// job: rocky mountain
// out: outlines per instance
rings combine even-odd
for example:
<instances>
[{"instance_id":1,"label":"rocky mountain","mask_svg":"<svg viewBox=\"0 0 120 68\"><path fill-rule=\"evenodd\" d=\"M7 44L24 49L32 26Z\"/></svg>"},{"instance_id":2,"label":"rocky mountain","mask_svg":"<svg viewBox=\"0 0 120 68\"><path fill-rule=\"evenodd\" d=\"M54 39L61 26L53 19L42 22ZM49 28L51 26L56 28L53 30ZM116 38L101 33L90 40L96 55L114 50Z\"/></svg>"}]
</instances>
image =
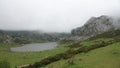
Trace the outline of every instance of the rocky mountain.
<instances>
[{"instance_id":1,"label":"rocky mountain","mask_svg":"<svg viewBox=\"0 0 120 68\"><path fill-rule=\"evenodd\" d=\"M105 15L103 15L99 17L91 17L82 27L78 27L72 30L71 32L72 36L68 39L71 40L75 40L79 41L87 39L98 34L99 34L109 31L115 30L120 28L120 20L116 19L113 18Z\"/></svg>"},{"instance_id":2,"label":"rocky mountain","mask_svg":"<svg viewBox=\"0 0 120 68\"><path fill-rule=\"evenodd\" d=\"M108 31L110 31L116 29L115 25L116 25L114 20L112 20L114 19L108 16L102 15L104 16L97 17L93 17L88 20L82 27L77 27L79 28L74 29L71 31L72 35L77 36L91 36L102 33Z\"/></svg>"}]
</instances>

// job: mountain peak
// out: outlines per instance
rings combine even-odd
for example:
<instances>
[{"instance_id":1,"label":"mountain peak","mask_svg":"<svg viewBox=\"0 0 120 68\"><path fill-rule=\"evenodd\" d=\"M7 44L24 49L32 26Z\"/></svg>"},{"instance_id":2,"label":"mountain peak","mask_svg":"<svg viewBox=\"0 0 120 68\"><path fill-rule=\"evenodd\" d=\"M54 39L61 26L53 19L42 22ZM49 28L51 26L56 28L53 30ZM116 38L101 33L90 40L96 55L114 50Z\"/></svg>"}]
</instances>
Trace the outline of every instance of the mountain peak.
<instances>
[{"instance_id":1,"label":"mountain peak","mask_svg":"<svg viewBox=\"0 0 120 68\"><path fill-rule=\"evenodd\" d=\"M108 16L104 15L103 15L99 17L91 17L82 27L78 27L78 28L72 30L71 32L73 35L84 36L89 36L94 35L108 31L115 29L114 28L113 22L114 23L112 18Z\"/></svg>"}]
</instances>

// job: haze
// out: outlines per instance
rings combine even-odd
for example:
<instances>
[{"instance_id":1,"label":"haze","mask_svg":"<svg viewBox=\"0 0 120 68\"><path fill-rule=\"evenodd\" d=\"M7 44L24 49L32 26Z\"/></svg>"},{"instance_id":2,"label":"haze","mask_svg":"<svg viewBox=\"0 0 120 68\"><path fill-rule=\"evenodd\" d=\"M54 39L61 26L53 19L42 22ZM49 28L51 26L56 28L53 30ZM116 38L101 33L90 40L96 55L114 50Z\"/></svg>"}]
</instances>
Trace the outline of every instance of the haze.
<instances>
[{"instance_id":1,"label":"haze","mask_svg":"<svg viewBox=\"0 0 120 68\"><path fill-rule=\"evenodd\" d=\"M95 16L106 15L115 16L119 15L120 9L120 1L118 0L0 0L0 29L9 30L40 30L52 32L70 32L71 30L71 29L82 26L90 17Z\"/></svg>"}]
</instances>

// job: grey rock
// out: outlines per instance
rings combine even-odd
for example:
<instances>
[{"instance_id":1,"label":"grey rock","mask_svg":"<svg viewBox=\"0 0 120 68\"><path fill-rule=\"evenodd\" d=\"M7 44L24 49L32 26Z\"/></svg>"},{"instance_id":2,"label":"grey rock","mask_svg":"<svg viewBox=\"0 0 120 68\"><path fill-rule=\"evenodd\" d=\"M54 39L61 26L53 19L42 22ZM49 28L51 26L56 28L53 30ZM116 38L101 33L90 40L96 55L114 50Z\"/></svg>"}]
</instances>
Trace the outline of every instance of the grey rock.
<instances>
[{"instance_id":1,"label":"grey rock","mask_svg":"<svg viewBox=\"0 0 120 68\"><path fill-rule=\"evenodd\" d=\"M78 41L82 41L94 36L101 33L114 30L119 29L120 29L120 19L118 19L111 17L103 15L99 17L91 17L82 27L78 27L72 30L71 32L72 36L68 39L71 40Z\"/></svg>"},{"instance_id":2,"label":"grey rock","mask_svg":"<svg viewBox=\"0 0 120 68\"><path fill-rule=\"evenodd\" d=\"M114 27L113 22L114 22L112 18L104 15L103 16L97 17L93 17L89 19L86 23L87 24L85 24L81 27L79 27L75 29L74 29L71 31L72 35L77 36L91 36L101 33L112 30L114 30Z\"/></svg>"}]
</instances>

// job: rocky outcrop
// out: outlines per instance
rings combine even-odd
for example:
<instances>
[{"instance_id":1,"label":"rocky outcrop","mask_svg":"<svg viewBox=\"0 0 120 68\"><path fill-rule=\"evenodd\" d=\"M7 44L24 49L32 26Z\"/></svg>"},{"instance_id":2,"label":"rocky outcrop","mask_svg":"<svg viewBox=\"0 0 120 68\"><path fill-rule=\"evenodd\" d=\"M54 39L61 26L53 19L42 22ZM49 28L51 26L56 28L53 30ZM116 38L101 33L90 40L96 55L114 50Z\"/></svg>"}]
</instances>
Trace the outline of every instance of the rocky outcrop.
<instances>
[{"instance_id":1,"label":"rocky outcrop","mask_svg":"<svg viewBox=\"0 0 120 68\"><path fill-rule=\"evenodd\" d=\"M118 19L111 17L103 15L99 17L92 17L81 27L76 28L71 31L72 36L68 38L67 39L67 40L82 41L94 36L98 34L99 34L109 31L120 29L120 19Z\"/></svg>"},{"instance_id":2,"label":"rocky outcrop","mask_svg":"<svg viewBox=\"0 0 120 68\"><path fill-rule=\"evenodd\" d=\"M73 36L94 36L94 35L102 33L107 31L114 30L114 25L113 24L114 22L112 18L104 15L103 16L97 17L93 17L89 19L86 23L86 24L81 27L79 27L75 29L74 28L71 32Z\"/></svg>"}]
</instances>

